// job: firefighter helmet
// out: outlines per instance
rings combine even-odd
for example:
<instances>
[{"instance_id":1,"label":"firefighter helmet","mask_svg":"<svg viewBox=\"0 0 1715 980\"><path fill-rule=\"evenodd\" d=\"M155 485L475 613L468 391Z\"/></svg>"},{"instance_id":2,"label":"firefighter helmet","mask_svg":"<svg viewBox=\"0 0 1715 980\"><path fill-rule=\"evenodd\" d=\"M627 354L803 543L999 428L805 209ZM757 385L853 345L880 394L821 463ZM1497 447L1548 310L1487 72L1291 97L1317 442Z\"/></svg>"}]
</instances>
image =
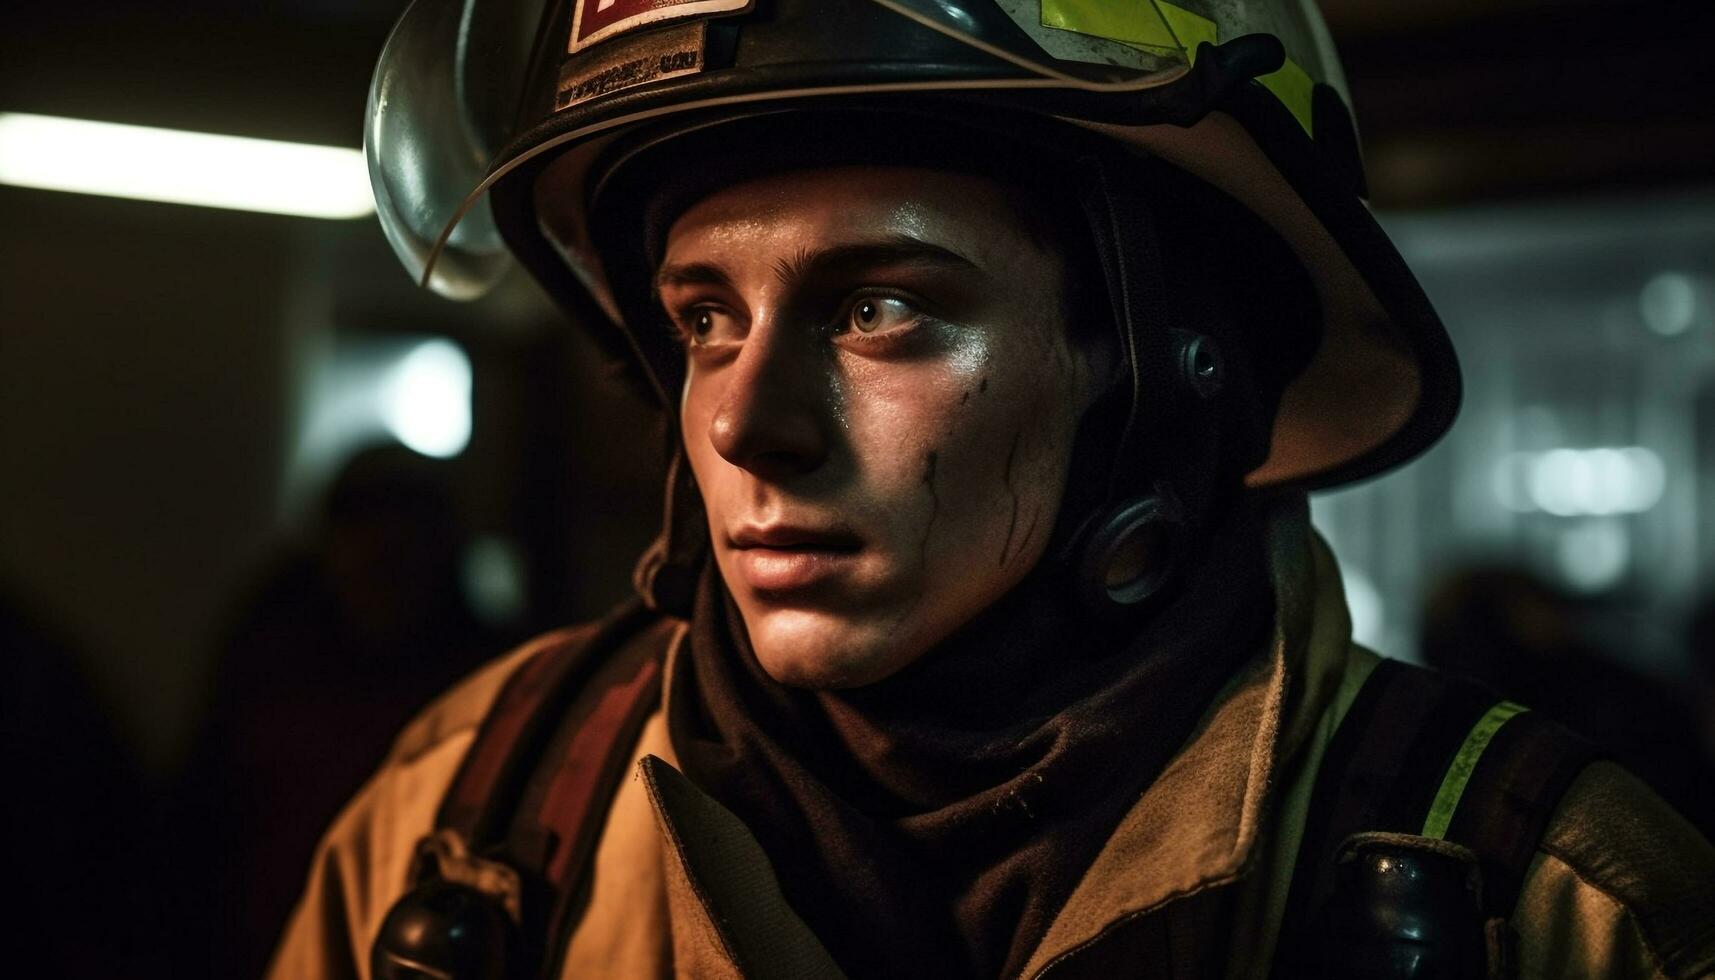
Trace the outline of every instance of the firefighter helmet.
<instances>
[{"instance_id":1,"label":"firefighter helmet","mask_svg":"<svg viewBox=\"0 0 1715 980\"><path fill-rule=\"evenodd\" d=\"M1282 394L1266 459L1247 475L1251 487L1325 488L1375 474L1420 453L1450 426L1459 401L1459 369L1430 303L1365 206L1361 162L1342 71L1312 0L414 0L386 44L369 99L365 145L383 227L403 263L427 286L454 298L478 295L518 256L580 322L607 320L623 331L623 308L589 218L611 154L641 130L695 129L720 119L858 103L938 106L955 118L968 106L1067 126L1180 167L1240 202L1279 234L1308 273L1321 309L1313 353ZM573 205L542 214L531 187L550 167L558 184L575 188ZM655 369L651 379L666 405L675 404L670 383Z\"/></svg>"}]
</instances>

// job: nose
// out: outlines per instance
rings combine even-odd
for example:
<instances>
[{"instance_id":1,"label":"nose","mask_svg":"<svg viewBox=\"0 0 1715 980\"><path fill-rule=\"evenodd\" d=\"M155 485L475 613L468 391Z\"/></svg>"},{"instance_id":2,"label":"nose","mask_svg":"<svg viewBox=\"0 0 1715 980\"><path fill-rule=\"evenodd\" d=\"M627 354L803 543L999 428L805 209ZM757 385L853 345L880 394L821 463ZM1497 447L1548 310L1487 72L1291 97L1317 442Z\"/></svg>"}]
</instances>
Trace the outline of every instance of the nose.
<instances>
[{"instance_id":1,"label":"nose","mask_svg":"<svg viewBox=\"0 0 1715 980\"><path fill-rule=\"evenodd\" d=\"M828 452L826 409L829 395L825 364L809 339L792 336L791 330L755 322L741 351L727 370L727 381L709 425L709 437L715 450L729 462L766 480L777 481L813 471L823 464Z\"/></svg>"}]
</instances>

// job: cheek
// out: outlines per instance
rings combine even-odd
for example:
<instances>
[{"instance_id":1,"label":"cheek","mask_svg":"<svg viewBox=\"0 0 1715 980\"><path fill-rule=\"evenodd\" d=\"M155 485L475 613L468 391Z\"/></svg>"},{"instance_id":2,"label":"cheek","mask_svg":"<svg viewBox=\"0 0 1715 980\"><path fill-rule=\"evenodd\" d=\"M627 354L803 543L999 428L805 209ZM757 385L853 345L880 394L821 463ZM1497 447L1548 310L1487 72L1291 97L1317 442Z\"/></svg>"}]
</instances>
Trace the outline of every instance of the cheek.
<instances>
[{"instance_id":1,"label":"cheek","mask_svg":"<svg viewBox=\"0 0 1715 980\"><path fill-rule=\"evenodd\" d=\"M895 545L938 582L957 582L987 593L1009 585L1037 560L1051 530L1062 492L1077 408L1063 357L1047 354L1035 338L1015 349L986 349L943 360L933 371L897 372L868 384L856 383L850 406L852 440L867 463L863 478L876 504L883 505L899 538Z\"/></svg>"},{"instance_id":2,"label":"cheek","mask_svg":"<svg viewBox=\"0 0 1715 980\"><path fill-rule=\"evenodd\" d=\"M948 466L958 466L952 455L965 456L960 447L971 439L969 411L986 370L987 352L974 351L928 363L914 364L864 362L854 357L852 365L844 365L839 417L859 487L899 523L917 517L911 498L927 500L944 481Z\"/></svg>"},{"instance_id":3,"label":"cheek","mask_svg":"<svg viewBox=\"0 0 1715 980\"><path fill-rule=\"evenodd\" d=\"M959 440L956 456L966 459L966 465L948 471L948 491L971 503L964 531L948 544L952 560L969 569L990 568L1002 586L1009 586L1035 563L1043 551L1057 514L1069 461L1073 424L1069 394L1050 376L1022 374L1013 377L991 378L988 392L973 402L966 437Z\"/></svg>"}]
</instances>

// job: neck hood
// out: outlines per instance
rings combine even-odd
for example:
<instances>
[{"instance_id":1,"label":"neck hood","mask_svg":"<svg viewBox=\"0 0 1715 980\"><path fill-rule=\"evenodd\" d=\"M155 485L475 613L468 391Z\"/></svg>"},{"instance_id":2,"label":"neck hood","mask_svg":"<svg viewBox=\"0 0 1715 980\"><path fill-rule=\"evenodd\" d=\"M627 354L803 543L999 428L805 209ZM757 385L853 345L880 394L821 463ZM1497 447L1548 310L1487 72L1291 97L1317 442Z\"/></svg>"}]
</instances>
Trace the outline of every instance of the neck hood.
<instances>
[{"instance_id":1,"label":"neck hood","mask_svg":"<svg viewBox=\"0 0 1715 980\"><path fill-rule=\"evenodd\" d=\"M1110 832L1166 763L1233 669L1266 643L1273 607L1259 514L1249 506L1231 508L1216 522L1171 596L1125 619L1093 622L1043 575L1033 575L976 621L905 669L873 685L843 691L806 691L779 686L761 669L719 576L710 569L701 580L684 655L671 680L668 723L675 752L690 779L734 812L763 844L788 900L849 974L995 975L1020 969Z\"/></svg>"}]
</instances>

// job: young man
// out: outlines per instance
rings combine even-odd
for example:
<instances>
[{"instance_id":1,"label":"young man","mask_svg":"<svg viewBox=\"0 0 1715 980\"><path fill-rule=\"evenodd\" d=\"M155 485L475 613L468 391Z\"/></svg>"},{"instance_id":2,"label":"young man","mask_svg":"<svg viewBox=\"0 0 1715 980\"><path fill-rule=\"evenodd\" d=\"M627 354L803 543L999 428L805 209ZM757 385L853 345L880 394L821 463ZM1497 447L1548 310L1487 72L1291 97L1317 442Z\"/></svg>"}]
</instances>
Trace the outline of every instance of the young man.
<instances>
[{"instance_id":1,"label":"young man","mask_svg":"<svg viewBox=\"0 0 1715 980\"><path fill-rule=\"evenodd\" d=\"M389 233L412 269L448 293L475 290L493 270L484 234L495 231L572 315L629 360L668 418L671 469L663 534L638 569L641 605L534 643L462 684L405 732L381 770L330 831L276 961L275 976L1703 976L1715 969L1715 854L1632 777L1522 708L1355 648L1332 558L1308 529L1303 491L1366 476L1420 452L1452 421L1457 371L1435 316L1357 198L1361 174L1331 52L1309 5L931 2L481 4L418 0L383 54L368 140ZM457 183L478 136L492 169ZM479 183L489 203L448 230Z\"/></svg>"}]
</instances>

